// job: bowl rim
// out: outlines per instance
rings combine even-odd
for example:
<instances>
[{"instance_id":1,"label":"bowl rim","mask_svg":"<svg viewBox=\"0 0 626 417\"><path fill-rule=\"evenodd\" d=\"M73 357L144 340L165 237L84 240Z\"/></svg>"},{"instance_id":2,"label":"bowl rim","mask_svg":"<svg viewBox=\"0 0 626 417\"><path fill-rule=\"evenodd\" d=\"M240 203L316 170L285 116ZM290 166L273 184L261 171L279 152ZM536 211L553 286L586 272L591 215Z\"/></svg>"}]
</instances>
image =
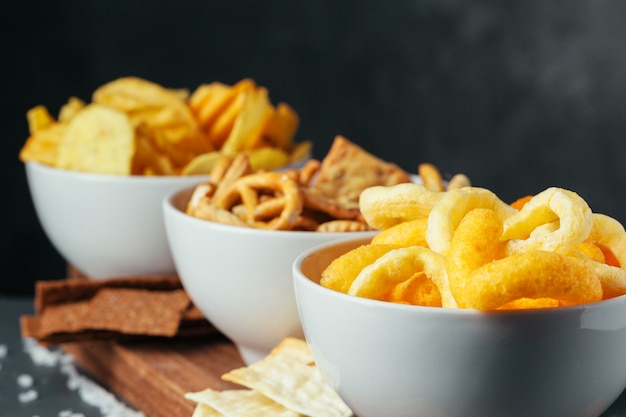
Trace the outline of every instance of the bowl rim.
<instances>
[{"instance_id":1,"label":"bowl rim","mask_svg":"<svg viewBox=\"0 0 626 417\"><path fill-rule=\"evenodd\" d=\"M351 235L328 242L320 243L305 250L295 259L292 265L292 273L295 287L299 285L310 290L317 291L330 297L336 298L345 304L371 308L382 309L387 311L404 312L415 314L425 313L443 315L451 315L457 317L475 317L479 318L492 317L516 317L539 316L568 313L578 313L603 307L626 302L626 294L608 299L589 303L549 308L534 308L511 310L501 310L485 312L467 308L447 308L411 305L402 304L354 296L324 287L308 278L302 271L301 267L304 260L320 250L334 246L361 240L365 237L357 238ZM299 292L296 290L296 300L299 300Z\"/></svg>"},{"instance_id":2,"label":"bowl rim","mask_svg":"<svg viewBox=\"0 0 626 417\"><path fill-rule=\"evenodd\" d=\"M35 161L27 161L23 163L27 170L44 172L48 175L53 175L71 177L78 180L91 181L106 181L113 182L117 181L122 182L140 182L144 183L149 182L180 182L181 180L188 181L200 181L208 179L208 175L132 175L110 174L95 173L61 168Z\"/></svg>"}]
</instances>

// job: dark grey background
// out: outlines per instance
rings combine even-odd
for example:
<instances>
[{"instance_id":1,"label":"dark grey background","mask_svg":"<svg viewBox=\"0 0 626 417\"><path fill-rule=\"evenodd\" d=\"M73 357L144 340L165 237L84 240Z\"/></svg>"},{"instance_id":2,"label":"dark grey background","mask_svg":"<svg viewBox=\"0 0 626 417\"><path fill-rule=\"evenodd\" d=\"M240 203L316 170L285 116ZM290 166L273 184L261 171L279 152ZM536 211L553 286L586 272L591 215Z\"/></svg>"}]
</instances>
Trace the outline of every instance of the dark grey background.
<instances>
[{"instance_id":1,"label":"dark grey background","mask_svg":"<svg viewBox=\"0 0 626 417\"><path fill-rule=\"evenodd\" d=\"M315 141L314 157L323 157L335 135L342 134L368 150L413 172L421 161L434 162L446 175L464 171L476 185L490 188L507 201L554 186L572 189L587 199L592 209L626 221L626 167L624 163L626 120L626 2L598 0L412 0L209 1L55 0L1 2L3 91L0 130L3 146L0 165L3 188L1 247L3 277L0 281L0 293L30 293L33 280L63 278L66 266L42 232L34 213L18 152L27 137L25 111L37 104L44 104L55 113L71 94L88 100L95 87L121 76L137 75L170 87L192 87L215 80L231 84L247 76L268 88L273 102L288 101L303 119L297 138Z\"/></svg>"}]
</instances>

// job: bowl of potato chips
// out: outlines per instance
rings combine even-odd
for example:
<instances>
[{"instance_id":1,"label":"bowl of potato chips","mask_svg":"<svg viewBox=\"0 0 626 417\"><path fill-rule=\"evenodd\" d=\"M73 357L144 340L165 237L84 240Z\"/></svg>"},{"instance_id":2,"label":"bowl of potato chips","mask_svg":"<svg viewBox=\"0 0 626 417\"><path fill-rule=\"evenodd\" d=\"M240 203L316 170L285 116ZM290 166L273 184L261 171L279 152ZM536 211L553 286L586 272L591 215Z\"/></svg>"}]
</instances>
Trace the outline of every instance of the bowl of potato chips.
<instances>
[{"instance_id":1,"label":"bowl of potato chips","mask_svg":"<svg viewBox=\"0 0 626 417\"><path fill-rule=\"evenodd\" d=\"M36 214L45 233L55 248L67 262L87 277L95 279L131 275L168 275L176 272L167 242L160 205L163 198L170 191L199 183L207 177L177 176L153 176L147 177L92 174L60 169L35 162L27 162L26 167L27 179Z\"/></svg>"},{"instance_id":2,"label":"bowl of potato chips","mask_svg":"<svg viewBox=\"0 0 626 417\"><path fill-rule=\"evenodd\" d=\"M626 275L626 233L619 221L590 210L586 202L573 191L553 187L511 203L505 203L489 190L471 186L435 194L419 184L404 184L391 187L371 187L361 193L360 208L369 225L381 231L370 239L344 239L308 249L293 262L294 290L304 333L320 372L357 416L439 416L455 417L536 416L601 416L626 388L626 363L621 359L626 345Z\"/></svg>"},{"instance_id":3,"label":"bowl of potato chips","mask_svg":"<svg viewBox=\"0 0 626 417\"><path fill-rule=\"evenodd\" d=\"M121 77L98 87L87 101L73 96L62 106L57 116L52 116L45 105L32 107L26 114L30 133L18 156L25 165L29 188L37 215L49 239L67 261L88 277L97 278L124 275L174 274L175 270L165 234L160 201L170 192L205 181L212 168L222 160L245 154L254 170L271 170L300 165L309 158L311 142L293 142L299 123L298 114L286 103L271 104L267 89L247 78L231 86L218 82L203 84L191 91L169 88L138 77Z\"/></svg>"}]
</instances>

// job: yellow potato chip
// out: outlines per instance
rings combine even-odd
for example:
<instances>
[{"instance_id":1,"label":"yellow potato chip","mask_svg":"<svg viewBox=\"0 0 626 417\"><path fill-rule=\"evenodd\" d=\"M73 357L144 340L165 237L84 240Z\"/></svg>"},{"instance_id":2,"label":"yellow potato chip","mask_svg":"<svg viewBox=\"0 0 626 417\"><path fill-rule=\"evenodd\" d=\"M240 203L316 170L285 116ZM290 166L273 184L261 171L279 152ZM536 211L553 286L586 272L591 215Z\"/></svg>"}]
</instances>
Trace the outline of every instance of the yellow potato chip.
<instances>
[{"instance_id":1,"label":"yellow potato chip","mask_svg":"<svg viewBox=\"0 0 626 417\"><path fill-rule=\"evenodd\" d=\"M267 169L270 170L276 169L287 165L289 161L289 157L285 151L281 149L269 147L262 147L264 148L255 149L248 152L248 157L253 170Z\"/></svg>"},{"instance_id":2,"label":"yellow potato chip","mask_svg":"<svg viewBox=\"0 0 626 417\"><path fill-rule=\"evenodd\" d=\"M49 128L56 123L56 120L51 116L46 107L42 105L38 105L28 110L26 115L29 131L31 135Z\"/></svg>"},{"instance_id":3,"label":"yellow potato chip","mask_svg":"<svg viewBox=\"0 0 626 417\"><path fill-rule=\"evenodd\" d=\"M195 157L182 168L181 175L199 175L210 174L211 172L218 162L224 158L224 156L221 152L217 151L213 151L207 153L201 154Z\"/></svg>"},{"instance_id":4,"label":"yellow potato chip","mask_svg":"<svg viewBox=\"0 0 626 417\"><path fill-rule=\"evenodd\" d=\"M231 131L229 135L221 149L224 154L229 155L233 155L243 150L252 149L257 142L261 139L264 127L272 112L271 104L269 100L267 88L258 87L244 92L244 101L241 110L237 116Z\"/></svg>"},{"instance_id":5,"label":"yellow potato chip","mask_svg":"<svg viewBox=\"0 0 626 417\"><path fill-rule=\"evenodd\" d=\"M95 104L90 104L83 109L70 120L59 142L57 164L59 168L95 173L125 175L130 175L132 168L132 161L135 149L135 136L133 128L127 115L120 111L107 107Z\"/></svg>"},{"instance_id":6,"label":"yellow potato chip","mask_svg":"<svg viewBox=\"0 0 626 417\"><path fill-rule=\"evenodd\" d=\"M289 151L289 159L291 163L302 161L309 157L311 155L313 144L311 141L304 141L293 145Z\"/></svg>"},{"instance_id":7,"label":"yellow potato chip","mask_svg":"<svg viewBox=\"0 0 626 417\"><path fill-rule=\"evenodd\" d=\"M22 162L33 161L53 166L56 165L58 152L58 145L62 136L66 129L66 124L55 124L46 129L38 130L28 138L26 142L20 151L19 158Z\"/></svg>"},{"instance_id":8,"label":"yellow potato chip","mask_svg":"<svg viewBox=\"0 0 626 417\"><path fill-rule=\"evenodd\" d=\"M202 391L185 394L185 398L196 402L200 405L205 405L198 414L203 417L217 415L222 415L230 417L266 417L270 416L285 417L300 417L298 413L288 409L265 396L255 391L242 389L243 390L230 390L218 391L210 389L206 389ZM214 414L215 410L219 414Z\"/></svg>"},{"instance_id":9,"label":"yellow potato chip","mask_svg":"<svg viewBox=\"0 0 626 417\"><path fill-rule=\"evenodd\" d=\"M273 110L271 115L268 119L264 132L269 141L279 148L286 149L290 148L299 125L299 117L292 107L285 103L280 102Z\"/></svg>"},{"instance_id":10,"label":"yellow potato chip","mask_svg":"<svg viewBox=\"0 0 626 417\"><path fill-rule=\"evenodd\" d=\"M70 97L67 103L62 106L59 113L58 120L61 122L67 121L70 119L82 109L86 106L86 103L82 100L76 97Z\"/></svg>"},{"instance_id":11,"label":"yellow potato chip","mask_svg":"<svg viewBox=\"0 0 626 417\"><path fill-rule=\"evenodd\" d=\"M213 123L218 115L223 112L227 105L235 98L236 90L229 86L219 82L211 82L213 83L200 85L191 95L188 102L190 107L198 119L202 126L208 126Z\"/></svg>"},{"instance_id":12,"label":"yellow potato chip","mask_svg":"<svg viewBox=\"0 0 626 417\"><path fill-rule=\"evenodd\" d=\"M128 114L134 128L141 127L150 133L144 133L152 140L155 147L168 156L176 168L181 168L192 159L195 155L213 150L213 146L203 133L198 122L180 90L167 89L160 85L137 77L123 77L103 85L94 91L92 98L93 103L99 104L120 110Z\"/></svg>"},{"instance_id":13,"label":"yellow potato chip","mask_svg":"<svg viewBox=\"0 0 626 417\"><path fill-rule=\"evenodd\" d=\"M348 417L353 415L351 411L336 393L332 390L315 365L307 343L302 339L286 338L263 359L246 367L235 369L223 375L223 379L245 386L256 392L260 393L291 410L310 417Z\"/></svg>"},{"instance_id":14,"label":"yellow potato chip","mask_svg":"<svg viewBox=\"0 0 626 417\"><path fill-rule=\"evenodd\" d=\"M142 134L141 129L136 130L135 147L135 151L132 163L132 175L175 175L176 172L168 156L164 154L156 148L151 140Z\"/></svg>"},{"instance_id":15,"label":"yellow potato chip","mask_svg":"<svg viewBox=\"0 0 626 417\"><path fill-rule=\"evenodd\" d=\"M231 132L234 126L235 122L243 108L248 92L256 88L255 82L250 79L243 79L231 87L231 96L225 99L226 103L222 108L219 113L207 127L207 134L209 139L216 149L221 149Z\"/></svg>"}]
</instances>

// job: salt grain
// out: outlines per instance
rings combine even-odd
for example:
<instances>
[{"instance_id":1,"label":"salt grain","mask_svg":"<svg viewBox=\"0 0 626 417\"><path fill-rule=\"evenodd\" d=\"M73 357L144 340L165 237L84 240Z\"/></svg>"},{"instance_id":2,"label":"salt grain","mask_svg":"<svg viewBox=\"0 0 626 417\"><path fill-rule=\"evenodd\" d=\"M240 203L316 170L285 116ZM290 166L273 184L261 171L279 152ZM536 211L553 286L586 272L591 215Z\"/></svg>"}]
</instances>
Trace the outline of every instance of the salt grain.
<instances>
[{"instance_id":1,"label":"salt grain","mask_svg":"<svg viewBox=\"0 0 626 417\"><path fill-rule=\"evenodd\" d=\"M67 376L67 386L70 390L77 391L81 399L86 403L99 409L102 417L146 417L143 413L131 409L121 402L111 393L90 379L80 374L77 370L71 356L60 351L46 348L41 346L33 339L24 339L24 351L29 354L35 364L47 366L60 366L61 372ZM85 417L80 413L74 413L70 410L64 410L59 413L59 417Z\"/></svg>"},{"instance_id":2,"label":"salt grain","mask_svg":"<svg viewBox=\"0 0 626 417\"><path fill-rule=\"evenodd\" d=\"M45 348L39 345L34 339L27 338L23 340L23 346L24 350L31 358L34 364L42 366L48 366L50 367L57 366L59 362L61 356L59 352L55 350Z\"/></svg>"},{"instance_id":3,"label":"salt grain","mask_svg":"<svg viewBox=\"0 0 626 417\"><path fill-rule=\"evenodd\" d=\"M3 344L0 344L0 359L2 359L6 358L8 353L8 349L7 345Z\"/></svg>"},{"instance_id":4,"label":"salt grain","mask_svg":"<svg viewBox=\"0 0 626 417\"><path fill-rule=\"evenodd\" d=\"M24 388L28 388L32 387L34 381L32 376L26 374L22 374L17 377L17 383L20 387Z\"/></svg>"},{"instance_id":5,"label":"salt grain","mask_svg":"<svg viewBox=\"0 0 626 417\"><path fill-rule=\"evenodd\" d=\"M32 389L18 394L18 399L20 402L25 403L33 401L37 399L38 397L38 392Z\"/></svg>"}]
</instances>

